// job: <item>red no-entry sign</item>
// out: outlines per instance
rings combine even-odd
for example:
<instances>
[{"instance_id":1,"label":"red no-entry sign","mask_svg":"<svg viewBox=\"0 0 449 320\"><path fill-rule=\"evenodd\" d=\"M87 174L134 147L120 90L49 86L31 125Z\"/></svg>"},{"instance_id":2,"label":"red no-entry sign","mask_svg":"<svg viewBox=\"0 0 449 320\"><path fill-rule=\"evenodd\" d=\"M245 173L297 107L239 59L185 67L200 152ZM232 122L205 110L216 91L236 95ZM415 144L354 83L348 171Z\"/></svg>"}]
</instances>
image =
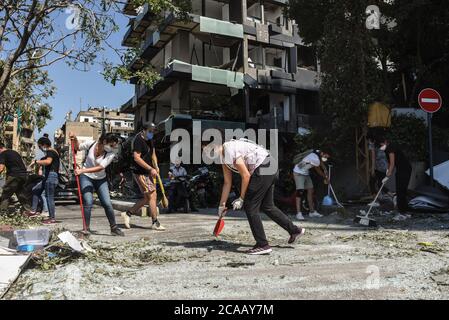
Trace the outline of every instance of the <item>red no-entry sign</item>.
<instances>
[{"instance_id":1,"label":"red no-entry sign","mask_svg":"<svg viewBox=\"0 0 449 320\"><path fill-rule=\"evenodd\" d=\"M419 95L418 100L420 107L425 111L429 113L434 113L438 111L442 106L442 100L441 96L436 90L428 88L421 91Z\"/></svg>"},{"instance_id":2,"label":"red no-entry sign","mask_svg":"<svg viewBox=\"0 0 449 320\"><path fill-rule=\"evenodd\" d=\"M428 88L421 91L418 97L418 101L420 106L423 110L427 112L428 126L428 135L429 143L428 141L429 155L429 164L430 180L432 187L434 183L433 162L432 123L432 114L438 111L442 106L442 99L440 94L436 90Z\"/></svg>"}]
</instances>

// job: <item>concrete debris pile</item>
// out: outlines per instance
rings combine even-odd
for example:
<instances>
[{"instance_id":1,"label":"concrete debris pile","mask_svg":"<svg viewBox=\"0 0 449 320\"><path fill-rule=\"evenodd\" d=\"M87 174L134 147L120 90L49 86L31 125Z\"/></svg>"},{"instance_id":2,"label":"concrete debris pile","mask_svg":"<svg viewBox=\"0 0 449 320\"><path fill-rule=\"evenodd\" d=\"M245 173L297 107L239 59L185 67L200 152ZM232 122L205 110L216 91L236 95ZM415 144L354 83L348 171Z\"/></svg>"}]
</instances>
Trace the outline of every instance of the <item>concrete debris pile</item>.
<instances>
[{"instance_id":1,"label":"concrete debris pile","mask_svg":"<svg viewBox=\"0 0 449 320\"><path fill-rule=\"evenodd\" d=\"M177 259L170 255L161 248L148 248L148 243L144 241L133 243L126 243L115 245L87 240L80 238L76 238L69 232L66 231L61 233L53 233L58 235L53 236L48 246L41 250L33 253L32 261L33 263L31 267L35 267L44 270L50 270L80 260L90 263L106 264L116 267L134 268L150 264L154 264L158 265L177 261Z\"/></svg>"},{"instance_id":2,"label":"concrete debris pile","mask_svg":"<svg viewBox=\"0 0 449 320\"><path fill-rule=\"evenodd\" d=\"M21 210L17 209L16 211L12 213L8 213L0 214L0 226L10 226L16 228L24 228L41 225L41 223L39 219L34 218L30 218L25 215L21 214Z\"/></svg>"}]
</instances>

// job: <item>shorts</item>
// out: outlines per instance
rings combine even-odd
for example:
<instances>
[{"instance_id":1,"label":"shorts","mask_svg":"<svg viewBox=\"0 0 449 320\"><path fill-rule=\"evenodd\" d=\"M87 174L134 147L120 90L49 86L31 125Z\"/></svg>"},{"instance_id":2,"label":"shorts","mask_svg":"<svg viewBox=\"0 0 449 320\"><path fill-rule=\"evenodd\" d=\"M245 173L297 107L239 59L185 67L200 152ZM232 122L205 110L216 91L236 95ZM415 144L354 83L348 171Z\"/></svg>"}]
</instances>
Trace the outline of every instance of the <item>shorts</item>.
<instances>
[{"instance_id":1,"label":"shorts","mask_svg":"<svg viewBox=\"0 0 449 320\"><path fill-rule=\"evenodd\" d=\"M148 175L140 174L134 174L133 172L133 177L136 182L138 185L140 190L143 194L148 193L152 193L157 190L156 189L155 185L152 178Z\"/></svg>"},{"instance_id":2,"label":"shorts","mask_svg":"<svg viewBox=\"0 0 449 320\"><path fill-rule=\"evenodd\" d=\"M302 190L313 189L313 184L312 180L310 176L302 175L303 174L294 173L294 177L296 188L296 190Z\"/></svg>"}]
</instances>

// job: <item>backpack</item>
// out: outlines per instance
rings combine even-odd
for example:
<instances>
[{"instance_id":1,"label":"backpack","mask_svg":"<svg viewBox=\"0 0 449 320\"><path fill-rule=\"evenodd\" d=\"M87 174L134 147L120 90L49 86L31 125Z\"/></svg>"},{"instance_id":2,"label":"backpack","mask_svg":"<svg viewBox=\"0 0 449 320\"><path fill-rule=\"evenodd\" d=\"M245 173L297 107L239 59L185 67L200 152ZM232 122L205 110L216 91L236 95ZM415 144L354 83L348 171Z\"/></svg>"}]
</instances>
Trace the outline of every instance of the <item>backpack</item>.
<instances>
[{"instance_id":1,"label":"backpack","mask_svg":"<svg viewBox=\"0 0 449 320\"><path fill-rule=\"evenodd\" d=\"M296 165L300 163L304 158L311 154L315 152L313 149L309 149L309 150L303 152L296 155L293 159L293 164Z\"/></svg>"},{"instance_id":2,"label":"backpack","mask_svg":"<svg viewBox=\"0 0 449 320\"><path fill-rule=\"evenodd\" d=\"M139 134L139 133L134 136L129 138L120 144L120 151L118 155L117 165L118 167L119 172L133 171L133 170L137 169L136 165L134 161L134 157L133 153L134 145L135 140ZM146 156L147 156L148 153L144 155L143 154L142 158Z\"/></svg>"}]
</instances>

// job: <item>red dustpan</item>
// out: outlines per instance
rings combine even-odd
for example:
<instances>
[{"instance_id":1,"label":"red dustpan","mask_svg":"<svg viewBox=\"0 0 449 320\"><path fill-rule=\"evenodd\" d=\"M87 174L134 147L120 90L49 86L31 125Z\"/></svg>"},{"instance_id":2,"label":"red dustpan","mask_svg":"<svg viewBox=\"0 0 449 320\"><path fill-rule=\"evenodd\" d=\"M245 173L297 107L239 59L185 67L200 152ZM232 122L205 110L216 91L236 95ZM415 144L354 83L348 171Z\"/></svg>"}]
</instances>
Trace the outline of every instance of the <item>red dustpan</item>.
<instances>
[{"instance_id":1,"label":"red dustpan","mask_svg":"<svg viewBox=\"0 0 449 320\"><path fill-rule=\"evenodd\" d=\"M224 227L225 223L223 217L224 213L222 213L222 214L219 218L215 226L213 233L215 237L218 237L219 235L222 231Z\"/></svg>"}]
</instances>

